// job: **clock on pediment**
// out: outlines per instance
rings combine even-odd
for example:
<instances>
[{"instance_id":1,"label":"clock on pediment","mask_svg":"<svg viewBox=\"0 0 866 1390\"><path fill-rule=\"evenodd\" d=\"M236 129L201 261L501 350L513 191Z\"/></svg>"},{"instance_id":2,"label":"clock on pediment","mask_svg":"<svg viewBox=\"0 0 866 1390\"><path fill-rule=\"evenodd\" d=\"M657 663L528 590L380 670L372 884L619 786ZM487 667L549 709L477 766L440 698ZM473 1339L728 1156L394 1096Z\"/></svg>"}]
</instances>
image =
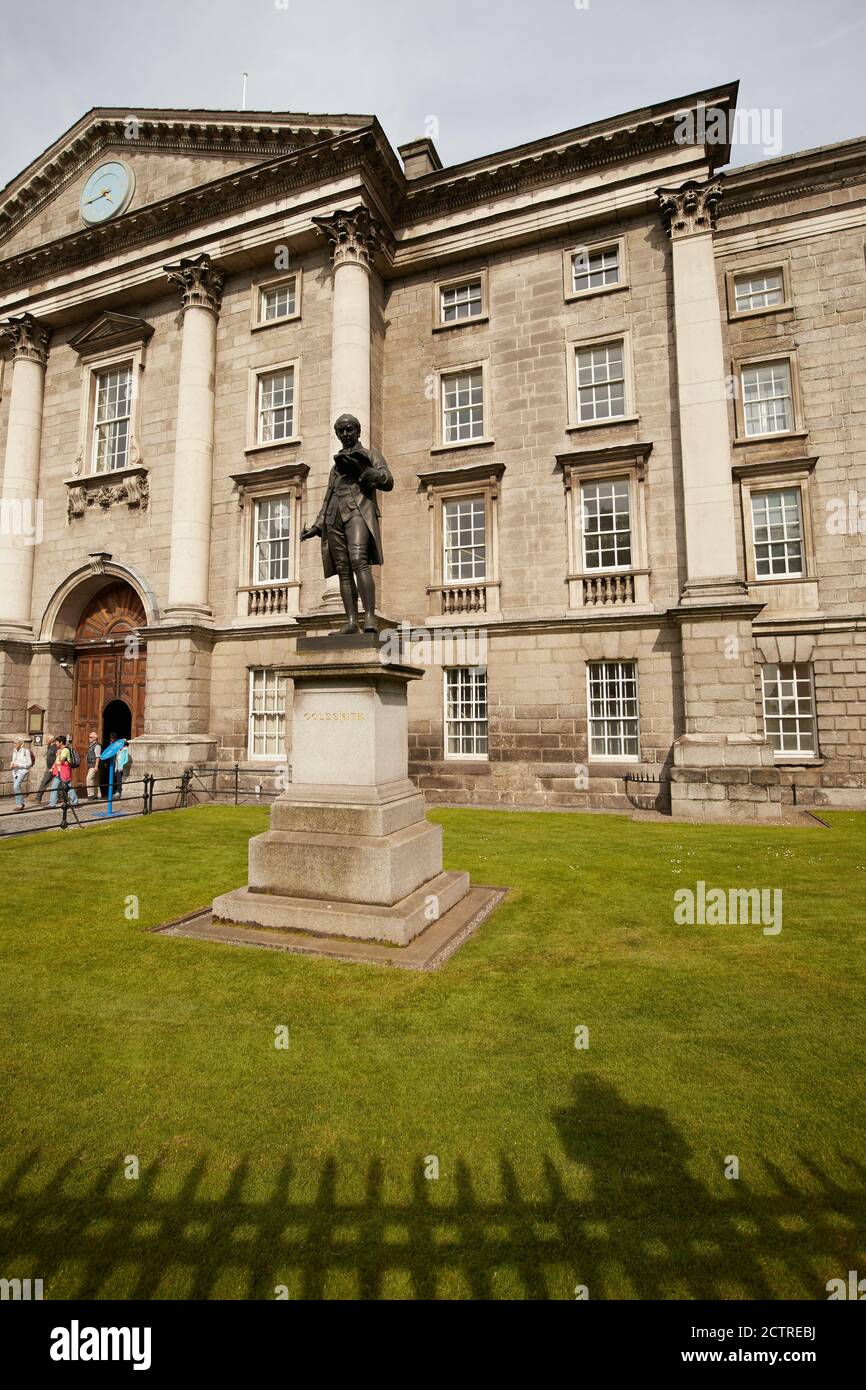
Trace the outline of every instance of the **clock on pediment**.
<instances>
[{"instance_id":1,"label":"clock on pediment","mask_svg":"<svg viewBox=\"0 0 866 1390\"><path fill-rule=\"evenodd\" d=\"M110 160L99 165L88 177L81 192L80 203L80 216L86 225L99 225L125 211L131 200L135 186L135 177L132 168L123 160Z\"/></svg>"}]
</instances>

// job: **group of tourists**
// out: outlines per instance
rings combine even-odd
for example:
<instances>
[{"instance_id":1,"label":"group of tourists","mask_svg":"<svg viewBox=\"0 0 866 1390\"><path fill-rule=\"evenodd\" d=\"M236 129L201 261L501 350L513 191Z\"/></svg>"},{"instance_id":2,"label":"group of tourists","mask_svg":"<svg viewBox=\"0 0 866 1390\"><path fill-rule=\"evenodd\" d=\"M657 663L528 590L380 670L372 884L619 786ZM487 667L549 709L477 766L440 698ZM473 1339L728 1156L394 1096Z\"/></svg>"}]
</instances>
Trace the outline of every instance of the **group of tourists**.
<instances>
[{"instance_id":1,"label":"group of tourists","mask_svg":"<svg viewBox=\"0 0 866 1390\"><path fill-rule=\"evenodd\" d=\"M65 733L51 739L45 748L45 769L35 796L35 803L40 804L46 790L50 792L49 805L56 808L59 796L76 806L80 798L72 784L74 771L80 767L81 759ZM86 769L84 799L97 799L107 794L103 781L105 770L101 763L114 761L113 795L121 795L124 770L130 762L128 742L111 735L107 749L120 742L122 746L105 759L96 731L91 731L84 759ZM27 780L36 761L31 738L16 740L10 764L13 776L13 789L17 811L24 811Z\"/></svg>"}]
</instances>

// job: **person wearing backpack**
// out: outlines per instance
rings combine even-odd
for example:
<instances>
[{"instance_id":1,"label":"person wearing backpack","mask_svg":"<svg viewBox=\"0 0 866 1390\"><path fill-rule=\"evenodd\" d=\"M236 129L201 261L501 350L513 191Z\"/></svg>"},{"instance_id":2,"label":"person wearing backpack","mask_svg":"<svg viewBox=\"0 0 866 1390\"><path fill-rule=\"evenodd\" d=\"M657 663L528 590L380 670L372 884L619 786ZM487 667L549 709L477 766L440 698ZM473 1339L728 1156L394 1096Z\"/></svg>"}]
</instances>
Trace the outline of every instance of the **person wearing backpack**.
<instances>
[{"instance_id":1,"label":"person wearing backpack","mask_svg":"<svg viewBox=\"0 0 866 1390\"><path fill-rule=\"evenodd\" d=\"M56 760L58 745L58 739L55 735L48 743L45 749L45 770L35 796L35 800L37 804L41 803L44 792L49 788L53 779L53 767Z\"/></svg>"},{"instance_id":2,"label":"person wearing backpack","mask_svg":"<svg viewBox=\"0 0 866 1390\"><path fill-rule=\"evenodd\" d=\"M101 754L101 747L98 741L97 731L91 731L89 735L89 742L85 757L87 769L85 783L85 794L87 799L99 798L99 762Z\"/></svg>"},{"instance_id":3,"label":"person wearing backpack","mask_svg":"<svg viewBox=\"0 0 866 1390\"><path fill-rule=\"evenodd\" d=\"M35 757L32 752L29 739L16 741L10 765L13 773L13 788L17 811L23 811L25 807L23 787L35 761Z\"/></svg>"},{"instance_id":4,"label":"person wearing backpack","mask_svg":"<svg viewBox=\"0 0 866 1390\"><path fill-rule=\"evenodd\" d=\"M53 769L54 776L52 781L49 802L51 807L57 807L58 791L64 787L65 796L72 805L78 804L77 794L71 784L73 768L80 766L80 760L77 754L69 745L67 735L61 735L58 739L57 757Z\"/></svg>"}]
</instances>

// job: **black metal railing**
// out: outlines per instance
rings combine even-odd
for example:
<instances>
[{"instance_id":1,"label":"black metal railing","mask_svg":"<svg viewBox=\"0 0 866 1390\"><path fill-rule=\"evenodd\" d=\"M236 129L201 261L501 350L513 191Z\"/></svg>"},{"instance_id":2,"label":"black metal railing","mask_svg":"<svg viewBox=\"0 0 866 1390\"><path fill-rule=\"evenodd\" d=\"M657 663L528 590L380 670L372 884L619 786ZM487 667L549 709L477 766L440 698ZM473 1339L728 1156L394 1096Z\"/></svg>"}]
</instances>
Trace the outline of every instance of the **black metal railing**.
<instances>
[{"instance_id":1,"label":"black metal railing","mask_svg":"<svg viewBox=\"0 0 866 1390\"><path fill-rule=\"evenodd\" d=\"M125 779L119 792L115 791L110 803L106 794L95 797L77 796L73 802L65 785L57 790L57 804L25 802L23 810L13 807L4 808L0 800L0 836L29 833L40 830L54 828L66 829L76 825L87 825L90 821L151 814L167 810L184 809L192 803L191 789L192 769L187 769L178 776L159 777L145 773L141 779Z\"/></svg>"}]
</instances>

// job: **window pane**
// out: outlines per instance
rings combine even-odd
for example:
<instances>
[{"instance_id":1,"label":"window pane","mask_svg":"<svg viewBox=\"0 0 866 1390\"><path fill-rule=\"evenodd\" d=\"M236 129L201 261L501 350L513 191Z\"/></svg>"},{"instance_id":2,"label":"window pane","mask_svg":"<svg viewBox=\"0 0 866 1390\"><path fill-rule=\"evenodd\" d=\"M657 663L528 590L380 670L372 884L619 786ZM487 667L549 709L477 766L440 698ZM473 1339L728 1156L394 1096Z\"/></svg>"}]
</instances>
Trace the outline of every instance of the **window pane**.
<instances>
[{"instance_id":1,"label":"window pane","mask_svg":"<svg viewBox=\"0 0 866 1390\"><path fill-rule=\"evenodd\" d=\"M282 671L271 669L258 669L250 672L250 701L248 751L251 756L285 758L286 678Z\"/></svg>"},{"instance_id":2,"label":"window pane","mask_svg":"<svg viewBox=\"0 0 866 1390\"><path fill-rule=\"evenodd\" d=\"M450 668L445 671L445 756L487 757L488 749L487 676L486 668Z\"/></svg>"},{"instance_id":3,"label":"window pane","mask_svg":"<svg viewBox=\"0 0 866 1390\"><path fill-rule=\"evenodd\" d=\"M578 420L583 421L616 418L625 415L624 363L624 350L622 341L578 350L575 355L577 387Z\"/></svg>"},{"instance_id":4,"label":"window pane","mask_svg":"<svg viewBox=\"0 0 866 1390\"><path fill-rule=\"evenodd\" d=\"M591 570L631 566L631 555L629 484L628 479L585 482L581 487L581 505L583 536L584 569Z\"/></svg>"},{"instance_id":5,"label":"window pane","mask_svg":"<svg viewBox=\"0 0 866 1390\"><path fill-rule=\"evenodd\" d=\"M443 502L443 578L446 583L482 580L486 578L486 513L484 496L450 500Z\"/></svg>"},{"instance_id":6,"label":"window pane","mask_svg":"<svg viewBox=\"0 0 866 1390\"><path fill-rule=\"evenodd\" d=\"M260 291L260 299L259 322L267 322L286 317L295 313L296 296L296 282L294 278L282 285L265 288Z\"/></svg>"},{"instance_id":7,"label":"window pane","mask_svg":"<svg viewBox=\"0 0 866 1390\"><path fill-rule=\"evenodd\" d=\"M578 292L600 288L606 285L619 283L620 279L619 246L615 245L606 248L589 250L583 249L572 256L573 291Z\"/></svg>"},{"instance_id":8,"label":"window pane","mask_svg":"<svg viewBox=\"0 0 866 1390\"><path fill-rule=\"evenodd\" d=\"M481 280L473 280L459 285L444 287L440 290L440 322L444 323L455 322L480 315L482 311Z\"/></svg>"},{"instance_id":9,"label":"window pane","mask_svg":"<svg viewBox=\"0 0 866 1390\"><path fill-rule=\"evenodd\" d=\"M784 302L782 270L752 272L736 276L734 281L735 287L735 312L740 312L769 307Z\"/></svg>"},{"instance_id":10,"label":"window pane","mask_svg":"<svg viewBox=\"0 0 866 1390\"><path fill-rule=\"evenodd\" d=\"M97 374L96 381L94 423L93 468L95 472L113 471L127 466L131 418L132 382L132 365L126 364Z\"/></svg>"},{"instance_id":11,"label":"window pane","mask_svg":"<svg viewBox=\"0 0 866 1390\"><path fill-rule=\"evenodd\" d=\"M756 576L760 577L785 576L802 576L805 572L801 510L801 496L799 487L752 492L751 499Z\"/></svg>"},{"instance_id":12,"label":"window pane","mask_svg":"<svg viewBox=\"0 0 866 1390\"><path fill-rule=\"evenodd\" d=\"M294 369L291 368L259 377L259 408L258 443L265 443L292 438L293 431Z\"/></svg>"},{"instance_id":13,"label":"window pane","mask_svg":"<svg viewBox=\"0 0 866 1390\"><path fill-rule=\"evenodd\" d=\"M817 752L817 734L811 664L770 664L762 667L762 685L765 732L768 740L777 752L812 755Z\"/></svg>"},{"instance_id":14,"label":"window pane","mask_svg":"<svg viewBox=\"0 0 866 1390\"><path fill-rule=\"evenodd\" d=\"M441 382L443 417L443 443L452 443L475 438L482 438L484 433L483 402L483 376L481 367L467 371L442 375Z\"/></svg>"},{"instance_id":15,"label":"window pane","mask_svg":"<svg viewBox=\"0 0 866 1390\"><path fill-rule=\"evenodd\" d=\"M253 582L266 584L285 582L289 577L291 505L289 496L256 500L254 520L254 551Z\"/></svg>"},{"instance_id":16,"label":"window pane","mask_svg":"<svg viewBox=\"0 0 866 1390\"><path fill-rule=\"evenodd\" d=\"M786 431L793 428L793 407L790 378L790 365L786 360L743 368L741 374L744 424L746 435L751 436Z\"/></svg>"},{"instance_id":17,"label":"window pane","mask_svg":"<svg viewBox=\"0 0 866 1390\"><path fill-rule=\"evenodd\" d=\"M636 663L615 661L591 663L588 668L589 714L589 750L591 756L637 758L639 753L639 734Z\"/></svg>"}]
</instances>

